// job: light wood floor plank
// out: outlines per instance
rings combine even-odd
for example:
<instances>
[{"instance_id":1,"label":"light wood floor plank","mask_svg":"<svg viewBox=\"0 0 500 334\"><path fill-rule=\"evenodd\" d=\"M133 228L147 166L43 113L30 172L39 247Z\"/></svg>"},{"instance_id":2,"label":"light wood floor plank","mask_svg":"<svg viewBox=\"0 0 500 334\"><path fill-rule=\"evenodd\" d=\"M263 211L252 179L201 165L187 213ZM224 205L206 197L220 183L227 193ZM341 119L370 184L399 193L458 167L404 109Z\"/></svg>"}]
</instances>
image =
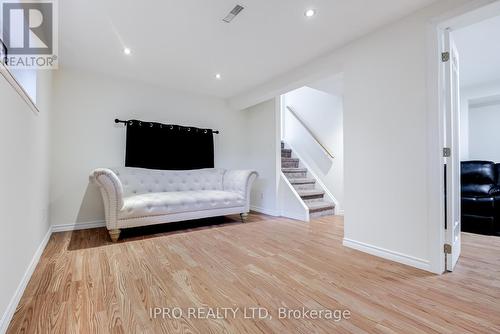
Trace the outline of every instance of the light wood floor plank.
<instances>
[{"instance_id":1,"label":"light wood floor plank","mask_svg":"<svg viewBox=\"0 0 500 334\"><path fill-rule=\"evenodd\" d=\"M57 233L52 236L29 283L8 329L8 333L386 333L500 333L500 238L463 233L462 256L455 272L440 276L374 257L342 246L343 217L323 217L307 223L251 213L247 224L239 224L239 216L180 224L172 224L124 231L119 244L110 243L105 229ZM221 319L196 319L185 316L179 319L151 318L152 307L177 307L185 309L192 307L263 307L271 311L272 319L246 319L242 317ZM349 309L353 315L349 320L278 319L276 311L279 307L315 309Z\"/></svg>"}]
</instances>

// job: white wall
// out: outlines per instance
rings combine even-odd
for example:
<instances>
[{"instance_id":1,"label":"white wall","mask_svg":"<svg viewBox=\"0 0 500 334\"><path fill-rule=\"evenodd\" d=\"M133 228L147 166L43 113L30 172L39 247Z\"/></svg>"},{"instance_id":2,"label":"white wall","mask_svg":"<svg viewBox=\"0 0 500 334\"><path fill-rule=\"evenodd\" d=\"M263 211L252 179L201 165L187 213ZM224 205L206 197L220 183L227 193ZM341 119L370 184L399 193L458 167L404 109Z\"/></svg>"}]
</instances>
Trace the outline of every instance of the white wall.
<instances>
[{"instance_id":1,"label":"white wall","mask_svg":"<svg viewBox=\"0 0 500 334\"><path fill-rule=\"evenodd\" d=\"M0 211L2 226L0 234L0 265L2 269L0 277L0 315L3 319L0 323L0 333L9 319L4 318L8 305L13 299L20 283L41 243L49 229L48 213L49 191L48 187L49 171L49 120L51 113L51 103L52 73L48 71L41 71L38 76L37 103L40 113L34 112L7 81L0 75L0 95L2 120L0 124L0 150L2 158L0 165ZM16 308L15 304L10 306Z\"/></svg>"},{"instance_id":2,"label":"white wall","mask_svg":"<svg viewBox=\"0 0 500 334\"><path fill-rule=\"evenodd\" d=\"M336 96L308 87L303 87L288 93L284 95L284 105L292 107L297 115L304 121L314 134L333 154L335 158L331 159L316 142L313 138L288 110L284 110L285 116L284 139L304 161L337 201L336 212L343 212L344 192L343 163L343 104L341 96Z\"/></svg>"},{"instance_id":3,"label":"white wall","mask_svg":"<svg viewBox=\"0 0 500 334\"><path fill-rule=\"evenodd\" d=\"M500 96L500 81L495 81L493 82L488 82L478 85L461 87L460 92L461 99L460 122L460 157L462 161L473 159L470 153L470 126L469 124L470 104L482 99L486 99L493 96Z\"/></svg>"},{"instance_id":4,"label":"white wall","mask_svg":"<svg viewBox=\"0 0 500 334\"><path fill-rule=\"evenodd\" d=\"M459 144L460 160L465 161L470 159L469 154L469 102L467 98L461 95L460 113L459 136Z\"/></svg>"},{"instance_id":5,"label":"white wall","mask_svg":"<svg viewBox=\"0 0 500 334\"><path fill-rule=\"evenodd\" d=\"M428 48L433 45L428 38L432 20L444 15L471 1L459 0L443 0L359 39L325 56L270 81L229 101L231 107L240 108L284 93L335 73L343 73L344 81L344 236L347 245L380 256L436 272L442 269L439 231L442 218L438 209L431 207L430 195L434 198L440 194L429 179L441 176L438 161L439 145L433 126L437 126L429 118L428 57ZM428 154L432 151L437 152L434 158Z\"/></svg>"},{"instance_id":6,"label":"white wall","mask_svg":"<svg viewBox=\"0 0 500 334\"><path fill-rule=\"evenodd\" d=\"M123 126L114 124L114 119L140 119L210 128L220 130L220 134L215 136L215 155L216 167L227 168L248 168L245 133L246 129L244 113L229 110L223 100L196 96L135 82L129 82L104 76L64 70L58 72L55 78L54 115L52 125L52 146L53 150L51 184L51 221L54 225L102 221L104 216L100 192L88 183L88 176L95 167L123 166L124 162L126 130Z\"/></svg>"},{"instance_id":7,"label":"white wall","mask_svg":"<svg viewBox=\"0 0 500 334\"><path fill-rule=\"evenodd\" d=\"M254 184L251 195L251 201L252 209L260 211L272 215L278 215L278 190L280 159L280 144L278 127L280 126L279 99L271 99L269 100L244 110L246 135L246 158L249 168L259 171L259 177Z\"/></svg>"},{"instance_id":8,"label":"white wall","mask_svg":"<svg viewBox=\"0 0 500 334\"><path fill-rule=\"evenodd\" d=\"M495 104L476 107L469 108L469 156L470 160L487 160L496 162L500 162L500 103Z\"/></svg>"}]
</instances>

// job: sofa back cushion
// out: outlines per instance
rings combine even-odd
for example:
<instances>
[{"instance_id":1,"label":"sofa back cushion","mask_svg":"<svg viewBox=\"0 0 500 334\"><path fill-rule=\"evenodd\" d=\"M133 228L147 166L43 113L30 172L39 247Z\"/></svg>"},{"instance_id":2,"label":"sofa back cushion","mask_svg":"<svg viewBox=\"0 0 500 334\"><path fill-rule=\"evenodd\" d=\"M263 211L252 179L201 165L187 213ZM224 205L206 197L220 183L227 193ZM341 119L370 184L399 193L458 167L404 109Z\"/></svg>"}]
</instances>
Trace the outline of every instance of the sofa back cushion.
<instances>
[{"instance_id":1,"label":"sofa back cushion","mask_svg":"<svg viewBox=\"0 0 500 334\"><path fill-rule=\"evenodd\" d=\"M490 190L495 186L496 178L496 173L493 162L487 161L465 161L461 163L461 181L462 195L476 195L474 196L489 195Z\"/></svg>"},{"instance_id":2,"label":"sofa back cushion","mask_svg":"<svg viewBox=\"0 0 500 334\"><path fill-rule=\"evenodd\" d=\"M181 171L160 170L126 167L119 168L112 168L113 171L121 181L123 187L124 197L128 197L148 193L186 191L213 190L223 190L223 178L225 171L224 169L205 169Z\"/></svg>"},{"instance_id":3,"label":"sofa back cushion","mask_svg":"<svg viewBox=\"0 0 500 334\"><path fill-rule=\"evenodd\" d=\"M494 164L495 178L495 184L498 186L500 186L500 163L496 163Z\"/></svg>"}]
</instances>

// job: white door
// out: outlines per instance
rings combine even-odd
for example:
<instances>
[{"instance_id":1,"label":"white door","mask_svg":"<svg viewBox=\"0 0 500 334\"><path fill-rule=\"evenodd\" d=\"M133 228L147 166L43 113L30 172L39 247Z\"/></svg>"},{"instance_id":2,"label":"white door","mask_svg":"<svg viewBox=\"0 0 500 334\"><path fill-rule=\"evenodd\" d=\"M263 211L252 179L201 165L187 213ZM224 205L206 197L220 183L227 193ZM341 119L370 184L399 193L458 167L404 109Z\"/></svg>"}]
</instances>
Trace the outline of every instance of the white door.
<instances>
[{"instance_id":1,"label":"white door","mask_svg":"<svg viewBox=\"0 0 500 334\"><path fill-rule=\"evenodd\" d=\"M453 271L461 253L461 244L460 179L459 136L460 97L459 90L459 56L451 35L449 30L446 29L444 39L444 51L443 55L445 98L445 150L444 148L445 180L446 184L445 189L446 216L445 223L445 239L446 244L444 248L446 259L446 270Z\"/></svg>"}]
</instances>

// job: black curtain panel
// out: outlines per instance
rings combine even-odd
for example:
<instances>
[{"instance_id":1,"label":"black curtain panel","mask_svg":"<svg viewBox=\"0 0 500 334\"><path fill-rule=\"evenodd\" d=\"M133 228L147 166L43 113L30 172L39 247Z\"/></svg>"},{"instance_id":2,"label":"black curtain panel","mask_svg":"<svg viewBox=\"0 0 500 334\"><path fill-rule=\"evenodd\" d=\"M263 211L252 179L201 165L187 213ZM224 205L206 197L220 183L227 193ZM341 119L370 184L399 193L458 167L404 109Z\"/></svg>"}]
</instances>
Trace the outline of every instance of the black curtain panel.
<instances>
[{"instance_id":1,"label":"black curtain panel","mask_svg":"<svg viewBox=\"0 0 500 334\"><path fill-rule=\"evenodd\" d=\"M148 122L137 120L131 120L126 123L127 130L125 167L137 167L153 169L170 170L188 170L214 167L214 151L213 130L182 126Z\"/></svg>"}]
</instances>

